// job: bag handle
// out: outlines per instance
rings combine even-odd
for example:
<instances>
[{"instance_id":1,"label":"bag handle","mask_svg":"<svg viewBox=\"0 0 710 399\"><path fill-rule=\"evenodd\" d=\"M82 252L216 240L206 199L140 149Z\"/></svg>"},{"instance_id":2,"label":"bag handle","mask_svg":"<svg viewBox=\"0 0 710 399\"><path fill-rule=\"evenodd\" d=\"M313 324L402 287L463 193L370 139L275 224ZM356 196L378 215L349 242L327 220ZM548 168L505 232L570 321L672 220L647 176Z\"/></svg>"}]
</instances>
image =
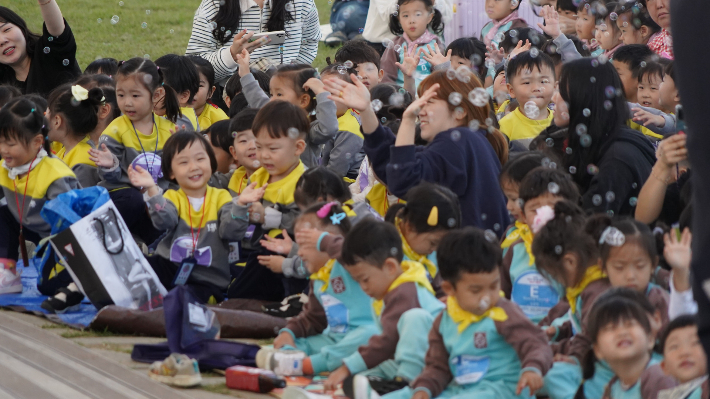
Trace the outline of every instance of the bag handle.
<instances>
[{"instance_id":1,"label":"bag handle","mask_svg":"<svg viewBox=\"0 0 710 399\"><path fill-rule=\"evenodd\" d=\"M103 245L105 249L109 254L114 255L120 254L123 251L125 242L121 232L120 225L119 227L117 222L116 225L118 226L117 230L120 238L120 248L116 251L111 251L108 247L106 236L106 228L102 219L96 217L92 220L95 222L99 222L102 230L103 240ZM115 212L113 208L109 208L109 210L112 214L115 221L117 218Z\"/></svg>"}]
</instances>

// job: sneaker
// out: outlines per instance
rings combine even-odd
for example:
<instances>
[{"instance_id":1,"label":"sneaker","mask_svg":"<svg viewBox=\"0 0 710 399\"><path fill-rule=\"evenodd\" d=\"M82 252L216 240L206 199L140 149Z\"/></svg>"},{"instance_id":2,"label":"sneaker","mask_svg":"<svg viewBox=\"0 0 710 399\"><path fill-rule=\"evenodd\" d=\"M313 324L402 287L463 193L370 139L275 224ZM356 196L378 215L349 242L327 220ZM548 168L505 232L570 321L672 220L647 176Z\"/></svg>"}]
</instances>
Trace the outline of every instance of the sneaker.
<instances>
[{"instance_id":1,"label":"sneaker","mask_svg":"<svg viewBox=\"0 0 710 399\"><path fill-rule=\"evenodd\" d=\"M304 352L296 350L278 350L271 348L262 348L257 352L256 359L256 364L258 368L270 370L280 376L303 376L303 361L308 357Z\"/></svg>"},{"instance_id":2,"label":"sneaker","mask_svg":"<svg viewBox=\"0 0 710 399\"><path fill-rule=\"evenodd\" d=\"M308 296L304 294L298 294L287 297L279 303L266 304L262 306L262 311L266 314L287 319L298 315L303 308L304 304L308 302Z\"/></svg>"},{"instance_id":3,"label":"sneaker","mask_svg":"<svg viewBox=\"0 0 710 399\"><path fill-rule=\"evenodd\" d=\"M332 396L323 395L310 392L302 388L294 387L288 387L284 389L282 395L282 399L332 399Z\"/></svg>"},{"instance_id":4,"label":"sneaker","mask_svg":"<svg viewBox=\"0 0 710 399\"><path fill-rule=\"evenodd\" d=\"M197 361L182 354L173 353L162 362L154 362L151 366L148 372L150 378L154 380L165 384L184 388L197 386L201 384L202 380Z\"/></svg>"},{"instance_id":5,"label":"sneaker","mask_svg":"<svg viewBox=\"0 0 710 399\"><path fill-rule=\"evenodd\" d=\"M71 283L68 287L58 289L56 295L53 297L49 298L42 302L41 307L51 313L62 314L68 312L75 312L80 310L81 303L85 296L79 291L75 283Z\"/></svg>"},{"instance_id":6,"label":"sneaker","mask_svg":"<svg viewBox=\"0 0 710 399\"><path fill-rule=\"evenodd\" d=\"M10 269L0 269L0 294L11 294L22 293L23 288L21 280L21 273L17 268L17 273L13 273Z\"/></svg>"}]
</instances>

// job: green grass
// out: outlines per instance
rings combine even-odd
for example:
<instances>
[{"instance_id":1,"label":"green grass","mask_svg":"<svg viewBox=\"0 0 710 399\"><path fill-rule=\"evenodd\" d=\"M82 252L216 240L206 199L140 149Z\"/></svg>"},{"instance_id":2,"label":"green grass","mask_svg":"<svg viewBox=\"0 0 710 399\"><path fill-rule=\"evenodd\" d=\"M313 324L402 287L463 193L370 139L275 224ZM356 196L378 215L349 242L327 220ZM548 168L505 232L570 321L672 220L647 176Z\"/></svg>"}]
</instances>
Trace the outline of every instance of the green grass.
<instances>
[{"instance_id":1,"label":"green grass","mask_svg":"<svg viewBox=\"0 0 710 399\"><path fill-rule=\"evenodd\" d=\"M66 332L60 334L61 337L70 339L75 338L81 338L104 337L109 337L124 336L127 334L118 334L111 332L107 330L102 331L85 329L86 330L74 330Z\"/></svg>"},{"instance_id":2,"label":"green grass","mask_svg":"<svg viewBox=\"0 0 710 399\"><path fill-rule=\"evenodd\" d=\"M219 394L225 395L229 395L231 391L226 385L226 383L222 383L220 384L214 384L210 385L204 384L200 386L200 389L214 393Z\"/></svg>"},{"instance_id":3,"label":"green grass","mask_svg":"<svg viewBox=\"0 0 710 399\"><path fill-rule=\"evenodd\" d=\"M152 60L169 53L184 54L191 32L193 16L200 2L196 0L122 0L123 6L119 6L119 0L59 0L58 3L65 18L71 26L77 41L77 58L82 69L96 58L109 57L120 59L149 55ZM41 33L42 21L37 0L13 0L2 4L14 10L26 20L31 30ZM313 65L319 68L326 65L325 56L333 56L335 49L331 49L320 43L317 57ZM320 23L324 24L329 21L330 7L327 0L315 0L319 11ZM111 19L115 14L120 18L117 24L111 24ZM142 27L143 21L148 25Z\"/></svg>"}]
</instances>

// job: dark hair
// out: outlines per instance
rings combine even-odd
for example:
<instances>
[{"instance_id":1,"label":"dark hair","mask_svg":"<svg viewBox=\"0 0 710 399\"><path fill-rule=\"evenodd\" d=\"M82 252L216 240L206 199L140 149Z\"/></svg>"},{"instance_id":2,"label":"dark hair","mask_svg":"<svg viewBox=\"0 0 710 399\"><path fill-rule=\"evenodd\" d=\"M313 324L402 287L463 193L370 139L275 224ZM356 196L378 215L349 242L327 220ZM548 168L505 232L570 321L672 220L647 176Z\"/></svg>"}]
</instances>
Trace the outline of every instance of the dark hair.
<instances>
[{"instance_id":1,"label":"dark hair","mask_svg":"<svg viewBox=\"0 0 710 399\"><path fill-rule=\"evenodd\" d=\"M535 56L530 51L526 51L521 53L509 60L506 69L506 80L511 83L516 76L524 71L532 71L535 67L540 73L545 66L551 69L553 80L555 76L555 66L550 56L543 52L538 52Z\"/></svg>"},{"instance_id":2,"label":"dark hair","mask_svg":"<svg viewBox=\"0 0 710 399\"><path fill-rule=\"evenodd\" d=\"M650 59L641 63L641 67L638 74L638 82L643 84L643 79L647 76L649 76L649 81L651 76L657 76L663 79L664 75L664 65L668 65L660 59L657 61L650 60Z\"/></svg>"},{"instance_id":3,"label":"dark hair","mask_svg":"<svg viewBox=\"0 0 710 399\"><path fill-rule=\"evenodd\" d=\"M333 220L331 219L334 215L345 214L344 210L340 204L336 202L331 205L329 210L325 216L321 218L317 213L325 206L329 203L326 202L318 202L313 204L303 211L299 218L302 218L307 215L316 215L316 216L323 227L330 226L336 227L340 231L342 235L347 235L352 226L351 222L347 216L339 221L339 223L333 223Z\"/></svg>"},{"instance_id":4,"label":"dark hair","mask_svg":"<svg viewBox=\"0 0 710 399\"><path fill-rule=\"evenodd\" d=\"M43 113L48 109L48 103L46 99L42 96L38 94L34 93L29 93L31 94L25 94L20 97L25 98L29 100L35 104Z\"/></svg>"},{"instance_id":5,"label":"dark hair","mask_svg":"<svg viewBox=\"0 0 710 399\"><path fill-rule=\"evenodd\" d=\"M238 113L236 116L230 119L229 132L234 136L236 136L236 133L252 129L253 123L259 109L255 108L246 108Z\"/></svg>"},{"instance_id":6,"label":"dark hair","mask_svg":"<svg viewBox=\"0 0 710 399\"><path fill-rule=\"evenodd\" d=\"M544 153L537 151L530 151L532 152L525 153L515 158L511 158L503 167L499 175L499 180L501 184L507 181L515 183L519 185L528 174L534 169L541 166L545 157Z\"/></svg>"},{"instance_id":7,"label":"dark hair","mask_svg":"<svg viewBox=\"0 0 710 399\"><path fill-rule=\"evenodd\" d=\"M429 12L433 13L433 17L429 25L432 31L438 34L444 31L444 25L441 12L434 7L432 0L397 0L397 11L403 5L411 2L418 1L422 2ZM403 29L400 23L398 13L390 14L389 29L392 34L399 36L404 33Z\"/></svg>"},{"instance_id":8,"label":"dark hair","mask_svg":"<svg viewBox=\"0 0 710 399\"><path fill-rule=\"evenodd\" d=\"M383 105L376 113L377 117L381 121L383 126L387 126L395 134L397 134L403 113L406 109L413 101L412 95L400 86L393 83L380 83L370 89L370 94L373 101L377 99L381 101Z\"/></svg>"},{"instance_id":9,"label":"dark hair","mask_svg":"<svg viewBox=\"0 0 710 399\"><path fill-rule=\"evenodd\" d=\"M577 280L581 279L588 265L596 260L598 256L597 246L592 238L584 230L586 220L584 212L579 206L569 200L563 200L556 203L554 207L555 216L536 233L531 247L536 260L536 267L565 286L562 269L562 257L567 253L575 253L579 258Z\"/></svg>"},{"instance_id":10,"label":"dark hair","mask_svg":"<svg viewBox=\"0 0 710 399\"><path fill-rule=\"evenodd\" d=\"M205 135L209 134L209 138L212 145L221 149L230 154L230 148L233 144L233 139L230 128L230 120L222 120L214 123L206 129L199 133Z\"/></svg>"},{"instance_id":11,"label":"dark hair","mask_svg":"<svg viewBox=\"0 0 710 399\"><path fill-rule=\"evenodd\" d=\"M696 315L685 314L677 317L670 321L660 335L660 351L662 354L665 350L666 342L671 333L676 330L688 327L697 327Z\"/></svg>"},{"instance_id":12,"label":"dark hair","mask_svg":"<svg viewBox=\"0 0 710 399\"><path fill-rule=\"evenodd\" d=\"M658 253L656 245L656 239L652 232L648 226L629 217L618 219L613 219L606 214L599 213L590 217L585 228L586 232L598 243L599 249L599 254L604 267L609 255L612 246L605 242L599 243L603 233L609 227L617 229L624 235L625 239L624 243L628 243L633 241L642 248L647 254L652 263L657 261ZM656 270L655 269L656 264L652 264L652 271Z\"/></svg>"},{"instance_id":13,"label":"dark hair","mask_svg":"<svg viewBox=\"0 0 710 399\"><path fill-rule=\"evenodd\" d=\"M39 134L44 138L48 135L47 123L43 109L39 109L35 103L23 96L13 99L0 110L0 139L5 140L14 139L22 143L26 146ZM49 142L45 138L43 145L45 150L49 153Z\"/></svg>"},{"instance_id":14,"label":"dark hair","mask_svg":"<svg viewBox=\"0 0 710 399\"><path fill-rule=\"evenodd\" d=\"M287 79L291 81L293 85L292 88L299 96L305 93L309 95L310 102L306 107L306 111L310 114L315 108L317 104L315 94L310 90L304 90L303 85L311 78L318 76L317 71L309 65L305 64L284 64L279 67L277 71L272 77L272 79L277 78Z\"/></svg>"},{"instance_id":15,"label":"dark hair","mask_svg":"<svg viewBox=\"0 0 710 399\"><path fill-rule=\"evenodd\" d=\"M614 56L613 58L614 62L621 62L627 64L632 74L632 77L637 78L641 67L641 63L643 62L654 54L646 45L639 44L623 45L614 52Z\"/></svg>"},{"instance_id":16,"label":"dark hair","mask_svg":"<svg viewBox=\"0 0 710 399\"><path fill-rule=\"evenodd\" d=\"M187 91L189 92L188 104L192 102L199 89L199 73L194 63L187 57L174 54L169 54L159 57L154 63L161 68L166 84L170 85L175 90L178 95Z\"/></svg>"},{"instance_id":17,"label":"dark hair","mask_svg":"<svg viewBox=\"0 0 710 399\"><path fill-rule=\"evenodd\" d=\"M623 88L620 78L611 62L601 63L582 58L564 63L559 81L559 92L563 100L569 104L569 117L568 150L565 156L565 165L573 175L573 180L585 190L593 176L587 168L589 164L596 164L602 153L602 148L625 124L629 117L628 105L625 98L621 95ZM590 84L591 77L595 77L595 83ZM618 53L621 49L615 53L615 58Z\"/></svg>"},{"instance_id":18,"label":"dark hair","mask_svg":"<svg viewBox=\"0 0 710 399\"><path fill-rule=\"evenodd\" d=\"M6 84L2 84L4 85L0 85L0 109L11 100L22 95L19 89L13 86Z\"/></svg>"},{"instance_id":19,"label":"dark hair","mask_svg":"<svg viewBox=\"0 0 710 399\"><path fill-rule=\"evenodd\" d=\"M349 68L341 63L332 63L322 68L320 72L321 76L328 74L333 74L342 80L348 83L353 83L350 77L351 73L357 75L357 71L353 68Z\"/></svg>"},{"instance_id":20,"label":"dark hair","mask_svg":"<svg viewBox=\"0 0 710 399\"><path fill-rule=\"evenodd\" d=\"M525 27L521 28L511 29L505 32L503 40L499 44L499 48L503 48L508 55L517 45L518 41L522 41L524 44L528 39L532 46L538 49L545 43L546 39L543 34L532 28Z\"/></svg>"},{"instance_id":21,"label":"dark hair","mask_svg":"<svg viewBox=\"0 0 710 399\"><path fill-rule=\"evenodd\" d=\"M450 232L444 236L439 244L437 252L437 263L442 279L454 284L461 278L462 273L476 274L481 273L490 273L497 269L501 262L501 250L497 239L489 240L483 230L472 227L468 227Z\"/></svg>"},{"instance_id":22,"label":"dark hair","mask_svg":"<svg viewBox=\"0 0 710 399\"><path fill-rule=\"evenodd\" d=\"M234 35L238 34L239 24L241 21L242 11L238 0L219 1L220 6L218 11L212 19L212 35L223 47ZM294 20L293 15L286 10L286 4L290 2L294 4L293 0L283 0L270 2L271 7L270 16L263 30L269 32L285 30L285 22Z\"/></svg>"},{"instance_id":23,"label":"dark hair","mask_svg":"<svg viewBox=\"0 0 710 399\"><path fill-rule=\"evenodd\" d=\"M555 44L553 40L548 40L541 46L540 51L550 56L551 59L555 65L559 65L562 61L562 57L559 51L557 44ZM583 57L590 57L591 54L587 46L575 36L569 36L568 39L573 43L579 54Z\"/></svg>"},{"instance_id":24,"label":"dark hair","mask_svg":"<svg viewBox=\"0 0 710 399\"><path fill-rule=\"evenodd\" d=\"M227 96L233 101L235 96L242 92L242 87L239 74L233 74L228 80L225 85L224 89ZM250 71L261 88L265 93L269 93L269 85L270 77L265 73L261 71L255 69Z\"/></svg>"},{"instance_id":25,"label":"dark hair","mask_svg":"<svg viewBox=\"0 0 710 399\"><path fill-rule=\"evenodd\" d=\"M164 82L163 72L153 62L148 59L139 57L135 57L126 61L122 61L116 74L116 80L118 83L118 77L128 77L134 74L143 74L144 76L138 79L146 88L151 95L161 86L165 88L165 97L164 101L166 112L166 118L174 124L181 115L180 107L176 92L170 85Z\"/></svg>"},{"instance_id":26,"label":"dark hair","mask_svg":"<svg viewBox=\"0 0 710 399\"><path fill-rule=\"evenodd\" d=\"M244 94L240 92L233 98L229 110L228 115L231 119L242 111L250 107Z\"/></svg>"},{"instance_id":27,"label":"dark hair","mask_svg":"<svg viewBox=\"0 0 710 399\"><path fill-rule=\"evenodd\" d=\"M263 107L258 112L253 122L252 127L255 137L258 137L260 130L265 129L271 138L290 137L289 130L294 128L298 130L298 138L303 139L307 134L310 128L307 116L303 109L286 101L270 101Z\"/></svg>"},{"instance_id":28,"label":"dark hair","mask_svg":"<svg viewBox=\"0 0 710 399\"><path fill-rule=\"evenodd\" d=\"M641 5L637 0L633 0L623 3L619 3L616 8L616 12L619 18L626 14L631 14L630 17L631 26L636 30L640 29L643 26L647 26L652 34L656 33L662 29L650 16L646 7Z\"/></svg>"},{"instance_id":29,"label":"dark hair","mask_svg":"<svg viewBox=\"0 0 710 399\"><path fill-rule=\"evenodd\" d=\"M575 1L573 0L557 0L556 5L556 10L568 11L576 13L577 11L577 6Z\"/></svg>"},{"instance_id":30,"label":"dark hair","mask_svg":"<svg viewBox=\"0 0 710 399\"><path fill-rule=\"evenodd\" d=\"M484 65L485 63L486 45L480 40L473 37L465 37L456 39L449 44L443 54L448 54L449 49L452 51L451 55L470 60L472 63L472 68L479 76L483 80L485 74L487 70Z\"/></svg>"},{"instance_id":31,"label":"dark hair","mask_svg":"<svg viewBox=\"0 0 710 399\"><path fill-rule=\"evenodd\" d=\"M401 262L403 258L402 243L399 232L394 226L386 222L378 221L373 218L366 218L356 223L344 239L341 255L344 265L351 266L359 262L365 262L374 266L382 268L387 258L394 258L397 262Z\"/></svg>"},{"instance_id":32,"label":"dark hair","mask_svg":"<svg viewBox=\"0 0 710 399\"><path fill-rule=\"evenodd\" d=\"M206 77L208 85L208 92L215 84L215 73L214 68L210 62L203 58L199 56L187 56L188 59L193 62L198 72Z\"/></svg>"},{"instance_id":33,"label":"dark hair","mask_svg":"<svg viewBox=\"0 0 710 399\"><path fill-rule=\"evenodd\" d=\"M561 197L574 203L578 203L580 196L579 190L569 174L559 170L547 167L541 166L534 169L527 174L520 183L519 194L520 199L525 202L543 195L546 193L550 193L556 196Z\"/></svg>"},{"instance_id":34,"label":"dark hair","mask_svg":"<svg viewBox=\"0 0 710 399\"><path fill-rule=\"evenodd\" d=\"M351 193L342 178L327 168L319 166L319 167L308 169L302 174L297 183L294 194L294 200L296 204L305 205L307 206L316 202L321 201L334 200L343 203L351 199Z\"/></svg>"},{"instance_id":35,"label":"dark hair","mask_svg":"<svg viewBox=\"0 0 710 399\"><path fill-rule=\"evenodd\" d=\"M18 27L26 41L25 49L29 60L33 59L35 49L40 39L40 35L30 31L24 19L7 7L0 6L0 23L9 23ZM0 83L14 83L15 73L11 66L4 64L0 64Z\"/></svg>"},{"instance_id":36,"label":"dark hair","mask_svg":"<svg viewBox=\"0 0 710 399\"><path fill-rule=\"evenodd\" d=\"M550 160L550 164L547 166L553 167L552 163L555 163L554 168L558 168L562 166L562 160L564 159L567 142L568 127L562 128L558 127L553 123L537 135L529 144L528 149L532 151L539 151L546 155Z\"/></svg>"},{"instance_id":37,"label":"dark hair","mask_svg":"<svg viewBox=\"0 0 710 399\"><path fill-rule=\"evenodd\" d=\"M101 74L109 76L114 76L118 69L118 61L113 58L100 58L90 63L85 69L83 73L86 74Z\"/></svg>"},{"instance_id":38,"label":"dark hair","mask_svg":"<svg viewBox=\"0 0 710 399\"><path fill-rule=\"evenodd\" d=\"M386 221L394 222L395 217L399 218L417 233L424 233L436 231L449 230L457 228L461 225L461 211L458 196L452 192L449 188L428 182L423 182L409 190L403 198L407 203L392 204L385 217ZM432 226L429 219L435 206L437 215L436 221Z\"/></svg>"},{"instance_id":39,"label":"dark hair","mask_svg":"<svg viewBox=\"0 0 710 399\"><path fill-rule=\"evenodd\" d=\"M121 116L121 111L118 106L116 94L115 82L112 77L102 74L98 74L88 75L84 74L78 78L74 84L79 85L88 90L97 87L102 90L105 98L105 103L110 105L112 114L111 117L111 121Z\"/></svg>"},{"instance_id":40,"label":"dark hair","mask_svg":"<svg viewBox=\"0 0 710 399\"><path fill-rule=\"evenodd\" d=\"M69 133L77 138L81 139L94 130L98 123L98 116L99 108L103 102L104 95L102 90L96 87L88 90L88 99L81 101L75 100L72 93L72 84L65 84L54 89L49 95L49 109L52 115L62 114L69 128Z\"/></svg>"},{"instance_id":41,"label":"dark hair","mask_svg":"<svg viewBox=\"0 0 710 399\"><path fill-rule=\"evenodd\" d=\"M666 76L670 76L673 81L677 83L676 77L674 71L674 62L672 59L664 68L664 77Z\"/></svg>"},{"instance_id":42,"label":"dark hair","mask_svg":"<svg viewBox=\"0 0 710 399\"><path fill-rule=\"evenodd\" d=\"M604 7L600 7L596 17L595 23L598 25L604 24L615 32L621 32L616 22L616 18L619 16L614 15L612 18L612 14L615 14L615 10L619 7L619 3L612 1L608 1Z\"/></svg>"},{"instance_id":43,"label":"dark hair","mask_svg":"<svg viewBox=\"0 0 710 399\"><path fill-rule=\"evenodd\" d=\"M334 57L334 61L338 63L344 63L350 60L353 64L354 69L361 63L373 63L379 71L380 67L380 54L364 40L357 40L350 40L337 50Z\"/></svg>"},{"instance_id":44,"label":"dark hair","mask_svg":"<svg viewBox=\"0 0 710 399\"><path fill-rule=\"evenodd\" d=\"M163 146L162 157L162 163L161 167L164 176L174 183L178 183L175 179L170 177L172 174L172 159L187 147L191 145L195 142L200 142L207 152L210 162L212 174L216 172L218 167L217 162L213 148L207 140L202 134L191 131L178 131L169 137Z\"/></svg>"}]
</instances>

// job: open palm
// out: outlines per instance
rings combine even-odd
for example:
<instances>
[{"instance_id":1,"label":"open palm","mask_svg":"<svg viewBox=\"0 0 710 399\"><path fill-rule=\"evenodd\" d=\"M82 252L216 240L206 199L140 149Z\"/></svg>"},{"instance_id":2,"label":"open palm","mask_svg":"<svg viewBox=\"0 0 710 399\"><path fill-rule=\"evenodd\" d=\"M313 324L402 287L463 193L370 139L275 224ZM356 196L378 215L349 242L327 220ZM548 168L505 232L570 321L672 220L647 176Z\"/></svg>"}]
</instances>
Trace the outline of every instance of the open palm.
<instances>
[{"instance_id":1,"label":"open palm","mask_svg":"<svg viewBox=\"0 0 710 399\"><path fill-rule=\"evenodd\" d=\"M324 87L326 91L332 93L328 98L337 103L339 103L357 111L361 112L370 107L370 93L367 87L359 80L355 74L351 74L350 76L354 84L349 83L337 78L326 79Z\"/></svg>"}]
</instances>

